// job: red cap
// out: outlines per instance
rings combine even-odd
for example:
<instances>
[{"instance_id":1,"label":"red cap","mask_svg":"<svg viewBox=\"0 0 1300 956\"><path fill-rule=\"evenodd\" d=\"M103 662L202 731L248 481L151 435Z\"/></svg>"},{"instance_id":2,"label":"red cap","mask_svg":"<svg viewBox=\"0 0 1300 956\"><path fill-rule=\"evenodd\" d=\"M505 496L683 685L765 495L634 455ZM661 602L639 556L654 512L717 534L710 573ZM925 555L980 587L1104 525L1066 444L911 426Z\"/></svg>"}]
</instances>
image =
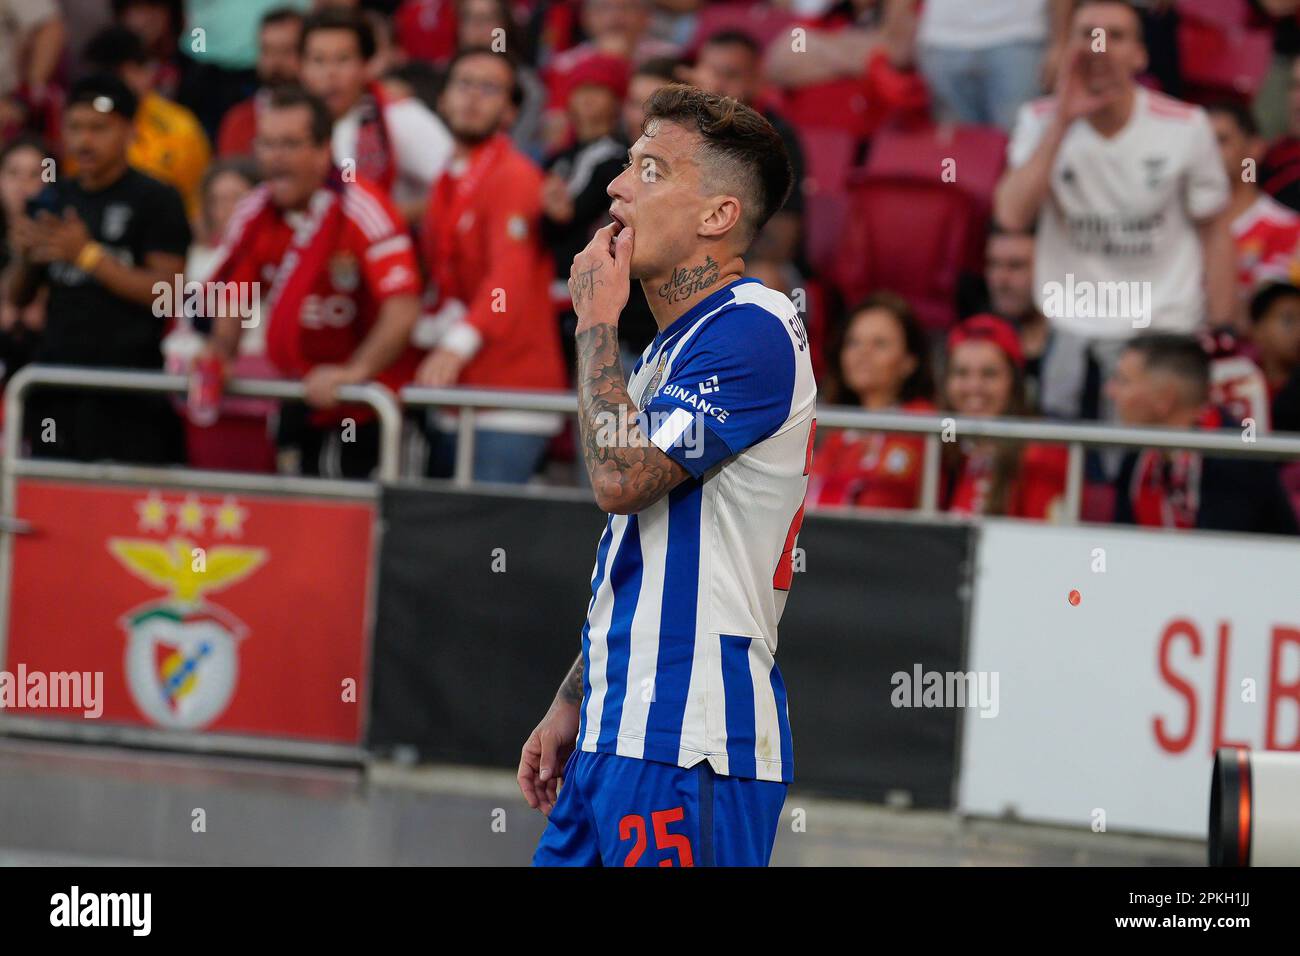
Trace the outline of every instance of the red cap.
<instances>
[{"instance_id":1,"label":"red cap","mask_svg":"<svg viewBox=\"0 0 1300 956\"><path fill-rule=\"evenodd\" d=\"M972 340L989 340L1000 349L1017 369L1023 371L1025 364L1024 356L1017 332L1010 324L1000 317L990 314L979 314L966 319L952 329L948 337L947 346L950 353L959 345Z\"/></svg>"},{"instance_id":2,"label":"red cap","mask_svg":"<svg viewBox=\"0 0 1300 956\"><path fill-rule=\"evenodd\" d=\"M629 64L624 58L608 54L596 53L581 59L568 71L559 78L563 90L562 101L567 102L573 91L583 85L593 85L602 86L610 90L620 102L624 99L629 81Z\"/></svg>"}]
</instances>

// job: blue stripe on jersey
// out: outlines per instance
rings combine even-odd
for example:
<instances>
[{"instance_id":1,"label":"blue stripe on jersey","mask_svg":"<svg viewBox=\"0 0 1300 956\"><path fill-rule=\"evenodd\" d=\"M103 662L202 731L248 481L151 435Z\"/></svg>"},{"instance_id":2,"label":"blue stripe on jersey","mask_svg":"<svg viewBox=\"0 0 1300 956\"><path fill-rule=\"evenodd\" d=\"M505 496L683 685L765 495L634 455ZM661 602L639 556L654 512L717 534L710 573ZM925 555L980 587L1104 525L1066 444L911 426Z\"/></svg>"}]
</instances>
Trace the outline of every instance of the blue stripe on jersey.
<instances>
[{"instance_id":1,"label":"blue stripe on jersey","mask_svg":"<svg viewBox=\"0 0 1300 956\"><path fill-rule=\"evenodd\" d=\"M664 573L660 634L656 667L656 683L647 718L644 758L677 764L690 679L694 659L700 549L700 524L703 484L693 478L677 486L669 493L669 524Z\"/></svg>"},{"instance_id":2,"label":"blue stripe on jersey","mask_svg":"<svg viewBox=\"0 0 1300 956\"><path fill-rule=\"evenodd\" d=\"M770 676L777 712L782 775L783 781L790 782L793 778L793 754L792 735L789 720L786 693L782 677L775 663L773 663Z\"/></svg>"},{"instance_id":3,"label":"blue stripe on jersey","mask_svg":"<svg viewBox=\"0 0 1300 956\"><path fill-rule=\"evenodd\" d=\"M724 690L728 762L728 775L752 778L757 776L755 750L756 737L754 693L749 661L749 651L753 639L729 635L721 635L721 666Z\"/></svg>"},{"instance_id":4,"label":"blue stripe on jersey","mask_svg":"<svg viewBox=\"0 0 1300 956\"><path fill-rule=\"evenodd\" d=\"M591 690L589 681L590 667L589 651L590 647L590 615L597 595L603 584L606 562L612 539L612 528L613 516L610 515L598 546L596 569L592 581L592 598L589 604L587 619L584 624L582 636L583 678L583 698L580 715L579 741L584 738L586 730L586 702Z\"/></svg>"},{"instance_id":5,"label":"blue stripe on jersey","mask_svg":"<svg viewBox=\"0 0 1300 956\"><path fill-rule=\"evenodd\" d=\"M610 625L607 634L606 689L597 746L615 749L625 700L631 645L631 625L638 601L643 567L637 515L627 516L626 527L609 573L609 580L615 596Z\"/></svg>"}]
</instances>

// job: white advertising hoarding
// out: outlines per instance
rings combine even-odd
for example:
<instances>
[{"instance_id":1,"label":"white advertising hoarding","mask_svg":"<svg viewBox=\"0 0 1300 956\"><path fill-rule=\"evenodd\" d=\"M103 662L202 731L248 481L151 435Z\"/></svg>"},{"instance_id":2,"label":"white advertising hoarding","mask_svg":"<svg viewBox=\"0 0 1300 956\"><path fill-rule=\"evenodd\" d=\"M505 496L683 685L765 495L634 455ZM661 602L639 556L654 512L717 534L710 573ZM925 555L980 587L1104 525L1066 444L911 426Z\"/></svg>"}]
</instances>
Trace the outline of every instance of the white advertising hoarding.
<instances>
[{"instance_id":1,"label":"white advertising hoarding","mask_svg":"<svg viewBox=\"0 0 1300 956\"><path fill-rule=\"evenodd\" d=\"M991 520L979 532L968 671L997 673L1000 700L994 717L969 708L964 717L959 800L961 811L1075 825L1205 837L1213 754L1218 746L1243 745L1253 749L1300 750L1300 541L1261 536L1144 531L1087 526L1064 528Z\"/></svg>"}]
</instances>

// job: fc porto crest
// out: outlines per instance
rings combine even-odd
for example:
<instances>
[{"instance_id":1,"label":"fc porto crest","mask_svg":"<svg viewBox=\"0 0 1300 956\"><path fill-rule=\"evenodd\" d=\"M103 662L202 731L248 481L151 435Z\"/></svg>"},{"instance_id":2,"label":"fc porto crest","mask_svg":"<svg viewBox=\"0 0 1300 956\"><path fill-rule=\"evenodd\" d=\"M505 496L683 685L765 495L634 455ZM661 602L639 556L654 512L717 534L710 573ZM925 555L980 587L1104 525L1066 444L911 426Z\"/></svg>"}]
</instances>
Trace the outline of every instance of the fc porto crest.
<instances>
[{"instance_id":1,"label":"fc porto crest","mask_svg":"<svg viewBox=\"0 0 1300 956\"><path fill-rule=\"evenodd\" d=\"M662 384L664 374L668 357L667 350L661 354L656 368L644 391L643 396L642 407L649 403L657 393Z\"/></svg>"}]
</instances>

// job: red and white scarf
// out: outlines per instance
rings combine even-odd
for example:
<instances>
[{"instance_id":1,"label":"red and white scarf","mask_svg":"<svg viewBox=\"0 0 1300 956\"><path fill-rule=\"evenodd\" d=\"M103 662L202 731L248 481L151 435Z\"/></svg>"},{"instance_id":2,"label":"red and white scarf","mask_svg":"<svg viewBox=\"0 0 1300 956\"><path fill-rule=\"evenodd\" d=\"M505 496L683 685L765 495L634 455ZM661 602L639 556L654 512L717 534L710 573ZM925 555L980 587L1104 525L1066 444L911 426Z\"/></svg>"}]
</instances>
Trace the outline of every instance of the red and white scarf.
<instances>
[{"instance_id":1,"label":"red and white scarf","mask_svg":"<svg viewBox=\"0 0 1300 956\"><path fill-rule=\"evenodd\" d=\"M385 192L390 194L397 175L396 163L386 117L388 101L379 83L371 83L359 106L360 118L356 147L356 171L358 175L380 186Z\"/></svg>"},{"instance_id":2,"label":"red and white scarf","mask_svg":"<svg viewBox=\"0 0 1300 956\"><path fill-rule=\"evenodd\" d=\"M309 199L304 217L277 267L269 294L262 300L262 312L268 323L266 337L267 356L285 375L301 377L312 367L302 356L300 315L305 299L313 290L333 251L337 248L344 221L342 206L344 184L337 168ZM261 275L257 269L245 270L240 268L245 257L252 254L255 246L253 239L259 231L284 218L284 213L272 203L266 187L259 187L254 199L235 216L228 227L211 281L230 281L231 275Z\"/></svg>"},{"instance_id":3,"label":"red and white scarf","mask_svg":"<svg viewBox=\"0 0 1300 956\"><path fill-rule=\"evenodd\" d=\"M1195 528L1199 511L1203 457L1200 453L1185 450L1171 451L1148 449L1140 453L1135 464L1129 490L1136 525L1150 527ZM1194 426L1201 429L1215 429L1224 426L1223 417L1217 408L1208 407Z\"/></svg>"}]
</instances>

